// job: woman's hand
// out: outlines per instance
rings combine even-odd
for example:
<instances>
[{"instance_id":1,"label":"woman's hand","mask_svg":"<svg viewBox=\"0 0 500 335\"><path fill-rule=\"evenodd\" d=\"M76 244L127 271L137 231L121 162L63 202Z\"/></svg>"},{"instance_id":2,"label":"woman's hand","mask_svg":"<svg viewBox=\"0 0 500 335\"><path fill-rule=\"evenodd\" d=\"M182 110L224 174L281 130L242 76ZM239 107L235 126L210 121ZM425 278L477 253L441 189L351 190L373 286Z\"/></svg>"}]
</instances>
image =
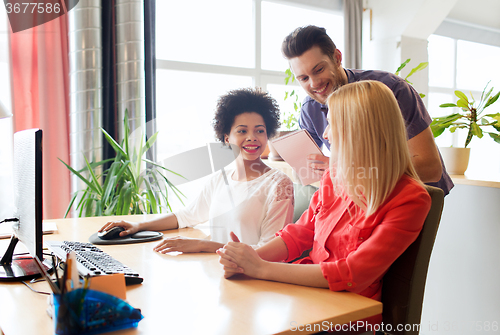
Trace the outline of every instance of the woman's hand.
<instances>
[{"instance_id":1,"label":"woman's hand","mask_svg":"<svg viewBox=\"0 0 500 335\"><path fill-rule=\"evenodd\" d=\"M268 263L261 259L255 250L251 246L238 242L229 242L221 249L217 250L217 254L221 257L219 261L224 267L224 277L228 278L238 273L243 273L252 277L259 278L266 263ZM236 236L237 235L231 234L233 241L238 240Z\"/></svg>"},{"instance_id":2,"label":"woman's hand","mask_svg":"<svg viewBox=\"0 0 500 335\"><path fill-rule=\"evenodd\" d=\"M124 221L122 220L120 221L111 221L105 224L99 231L99 232L106 231L116 226L125 228L125 230L121 232L119 236L123 237L129 235L134 234L140 230L139 227L140 223Z\"/></svg>"},{"instance_id":3,"label":"woman's hand","mask_svg":"<svg viewBox=\"0 0 500 335\"><path fill-rule=\"evenodd\" d=\"M196 239L179 236L175 236L177 237L166 238L156 246L155 246L153 250L160 253L177 252L189 253L204 252L214 252L223 245L219 243L201 239Z\"/></svg>"}]
</instances>

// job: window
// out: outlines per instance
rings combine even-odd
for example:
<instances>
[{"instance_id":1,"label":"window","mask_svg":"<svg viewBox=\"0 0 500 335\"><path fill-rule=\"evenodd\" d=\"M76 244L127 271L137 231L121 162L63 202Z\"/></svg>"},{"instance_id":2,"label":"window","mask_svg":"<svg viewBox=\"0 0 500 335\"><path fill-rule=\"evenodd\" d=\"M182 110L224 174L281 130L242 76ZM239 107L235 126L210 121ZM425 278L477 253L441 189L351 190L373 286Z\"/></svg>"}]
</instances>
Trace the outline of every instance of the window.
<instances>
[{"instance_id":1,"label":"window","mask_svg":"<svg viewBox=\"0 0 500 335\"><path fill-rule=\"evenodd\" d=\"M344 50L343 31L343 13L339 12L327 11L287 5L287 4L262 1L262 68L266 70L283 71L288 68L288 62L282 57L281 50L281 45L284 37L298 27L312 24L318 26L325 28L339 50Z\"/></svg>"},{"instance_id":2,"label":"window","mask_svg":"<svg viewBox=\"0 0 500 335\"><path fill-rule=\"evenodd\" d=\"M268 91L278 102L282 110L293 110L292 100L284 101L285 91L297 90L301 102L305 97L305 92L295 83L293 87L284 85L285 71L289 65L281 54L281 45L283 38L297 27L312 24L325 27L339 49L343 50L343 15L333 3L331 10L312 6L310 1L300 1L228 0L190 0L186 1L157 1L156 18L157 78L157 101L158 159L161 160L216 141L211 124L218 97L233 89L258 86ZM181 185L180 189L191 200L198 194L203 180ZM179 205L174 202L174 209Z\"/></svg>"},{"instance_id":3,"label":"window","mask_svg":"<svg viewBox=\"0 0 500 335\"><path fill-rule=\"evenodd\" d=\"M428 109L431 117L446 115L453 111L449 108L440 108L439 104L451 102L456 103L457 99L454 93L455 89L465 92L469 92L476 97L480 96L486 84L490 81L489 88L494 87L494 94L500 90L500 65L498 61L500 57L500 47L467 41L436 35L431 35L428 40L429 64L429 82ZM500 170L500 156L496 154L500 148L499 144L495 143L487 134L481 139L475 138L470 142L471 154L467 174L484 176L498 174ZM466 130L457 130L453 135L448 130L435 140L438 146L463 146L467 135ZM490 112L494 112L499 106L492 105Z\"/></svg>"}]
</instances>

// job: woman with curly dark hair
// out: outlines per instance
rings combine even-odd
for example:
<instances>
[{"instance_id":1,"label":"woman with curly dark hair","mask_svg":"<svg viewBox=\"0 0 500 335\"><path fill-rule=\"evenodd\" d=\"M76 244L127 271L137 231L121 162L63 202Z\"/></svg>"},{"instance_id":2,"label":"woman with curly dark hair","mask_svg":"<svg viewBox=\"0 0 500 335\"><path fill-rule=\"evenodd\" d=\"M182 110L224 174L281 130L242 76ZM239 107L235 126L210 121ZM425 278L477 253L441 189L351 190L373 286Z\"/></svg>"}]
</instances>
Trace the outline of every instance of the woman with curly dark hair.
<instances>
[{"instance_id":1,"label":"woman with curly dark hair","mask_svg":"<svg viewBox=\"0 0 500 335\"><path fill-rule=\"evenodd\" d=\"M267 93L258 88L245 88L231 91L219 98L213 122L216 138L224 145L240 152L233 165L214 174L197 198L188 207L154 220L136 223L124 221L109 222L101 228L101 232L117 225L126 229L119 236L125 236L143 230L164 230L191 227L209 220L212 240L200 239L191 239L183 237L166 238L153 249L158 252L165 253L174 251L187 252L214 252L230 240L230 232L237 234L242 241L254 247L259 247L272 239L277 231L283 228L286 223L292 222L294 201L292 181L283 172L269 167L259 158L266 147L268 139L275 135L279 127L279 108L276 101Z\"/></svg>"}]
</instances>

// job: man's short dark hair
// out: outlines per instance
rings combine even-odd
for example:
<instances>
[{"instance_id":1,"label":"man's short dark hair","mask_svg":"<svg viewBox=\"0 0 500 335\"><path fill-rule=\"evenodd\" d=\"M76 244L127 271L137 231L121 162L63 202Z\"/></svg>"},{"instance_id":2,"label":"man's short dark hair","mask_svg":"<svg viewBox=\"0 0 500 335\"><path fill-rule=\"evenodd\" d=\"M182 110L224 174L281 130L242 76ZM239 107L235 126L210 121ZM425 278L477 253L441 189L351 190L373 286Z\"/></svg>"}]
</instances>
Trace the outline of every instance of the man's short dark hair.
<instances>
[{"instance_id":1,"label":"man's short dark hair","mask_svg":"<svg viewBox=\"0 0 500 335\"><path fill-rule=\"evenodd\" d=\"M236 116L248 112L255 112L262 116L266 127L267 137L271 138L275 136L280 125L280 115L279 106L276 100L260 88L245 88L230 91L226 94L220 97L218 101L213 122L213 126L216 134L216 138L223 143L225 135L229 135Z\"/></svg>"},{"instance_id":2,"label":"man's short dark hair","mask_svg":"<svg viewBox=\"0 0 500 335\"><path fill-rule=\"evenodd\" d=\"M296 29L285 38L282 44L282 54L288 59L300 56L305 52L317 45L321 50L323 54L333 59L334 54L336 47L334 43L326 33L326 29L317 26L309 25L310 26L300 27Z\"/></svg>"}]
</instances>

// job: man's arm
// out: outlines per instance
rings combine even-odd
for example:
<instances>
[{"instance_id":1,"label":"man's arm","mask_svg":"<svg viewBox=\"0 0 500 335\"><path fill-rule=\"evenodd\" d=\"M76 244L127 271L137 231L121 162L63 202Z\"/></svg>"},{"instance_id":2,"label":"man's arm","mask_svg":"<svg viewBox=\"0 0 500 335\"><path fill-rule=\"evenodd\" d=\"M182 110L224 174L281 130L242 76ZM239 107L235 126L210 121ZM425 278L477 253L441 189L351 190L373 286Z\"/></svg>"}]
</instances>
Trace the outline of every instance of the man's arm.
<instances>
[{"instance_id":1,"label":"man's arm","mask_svg":"<svg viewBox=\"0 0 500 335\"><path fill-rule=\"evenodd\" d=\"M409 140L408 141L408 145L413 165L422 182L427 183L440 181L442 174L442 167L439 155L430 127L429 127Z\"/></svg>"}]
</instances>

